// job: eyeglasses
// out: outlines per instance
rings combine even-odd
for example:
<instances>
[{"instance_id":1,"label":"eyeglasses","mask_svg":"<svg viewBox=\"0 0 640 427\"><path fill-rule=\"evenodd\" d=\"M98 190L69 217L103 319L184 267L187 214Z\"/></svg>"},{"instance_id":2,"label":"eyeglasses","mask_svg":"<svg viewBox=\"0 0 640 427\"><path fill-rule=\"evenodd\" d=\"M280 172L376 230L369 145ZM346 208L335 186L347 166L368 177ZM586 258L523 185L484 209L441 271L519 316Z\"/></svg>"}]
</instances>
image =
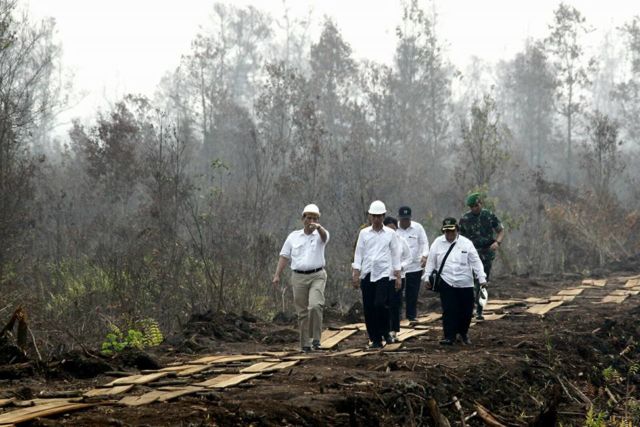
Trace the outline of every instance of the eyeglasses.
<instances>
[{"instance_id":1,"label":"eyeglasses","mask_svg":"<svg viewBox=\"0 0 640 427\"><path fill-rule=\"evenodd\" d=\"M376 218L380 218L384 217L385 214L369 214L373 217Z\"/></svg>"}]
</instances>

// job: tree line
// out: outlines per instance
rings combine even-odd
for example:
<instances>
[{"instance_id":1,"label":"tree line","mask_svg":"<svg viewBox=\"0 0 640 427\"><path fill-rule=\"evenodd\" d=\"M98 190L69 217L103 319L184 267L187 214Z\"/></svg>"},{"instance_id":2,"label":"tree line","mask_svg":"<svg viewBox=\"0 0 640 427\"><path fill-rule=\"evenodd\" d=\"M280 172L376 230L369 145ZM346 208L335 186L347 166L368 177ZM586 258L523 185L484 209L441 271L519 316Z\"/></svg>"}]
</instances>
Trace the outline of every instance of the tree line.
<instances>
[{"instance_id":1,"label":"tree line","mask_svg":"<svg viewBox=\"0 0 640 427\"><path fill-rule=\"evenodd\" d=\"M64 137L55 139L50 130L58 112L68 105L69 93L53 20L32 23L15 0L0 0L0 279L2 309L19 303L30 307L42 341L49 345L103 335L108 322L131 322L141 318L157 319L164 331L177 330L194 312L248 310L269 317L282 307L282 295L275 295L269 285L280 246L289 230L300 226L300 209L307 203L318 203L332 238L328 254L328 304L343 311L358 297L348 286L354 242L370 201L380 199L393 209L408 204L433 241L444 216L462 216L465 194L479 190L487 194L486 202L504 221L508 232L495 274L552 275L589 272L637 254L640 247L638 171L635 167L640 139L640 17L631 17L624 26L610 32L592 57L582 40L592 29L579 10L563 3L550 13L547 37L526 41L515 57L493 65L476 58L466 70L458 70L446 57L446 40L439 39L435 16L416 0L404 2L401 22L397 23L395 57L390 65L357 59L334 21L325 17L319 37L311 38L311 22L288 15L273 17L253 7L213 4L211 22L198 33L176 69L165 74L153 98L132 94L101 110L89 122L74 121Z\"/></svg>"}]
</instances>

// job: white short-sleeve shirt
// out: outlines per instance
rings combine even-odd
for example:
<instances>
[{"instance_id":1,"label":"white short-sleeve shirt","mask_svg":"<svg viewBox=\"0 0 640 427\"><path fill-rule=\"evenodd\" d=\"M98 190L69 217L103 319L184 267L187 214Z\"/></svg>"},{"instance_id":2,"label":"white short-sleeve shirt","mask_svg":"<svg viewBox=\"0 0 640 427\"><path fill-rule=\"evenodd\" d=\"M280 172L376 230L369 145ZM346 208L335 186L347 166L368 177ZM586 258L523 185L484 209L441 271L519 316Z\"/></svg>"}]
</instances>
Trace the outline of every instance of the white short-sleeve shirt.
<instances>
[{"instance_id":1,"label":"white short-sleeve shirt","mask_svg":"<svg viewBox=\"0 0 640 427\"><path fill-rule=\"evenodd\" d=\"M325 258L324 253L325 247L329 240L329 232L325 230L327 234L327 240L323 242L317 230L308 235L304 233L304 229L291 232L285 241L279 255L291 260L291 270L305 271L317 269L325 266Z\"/></svg>"}]
</instances>

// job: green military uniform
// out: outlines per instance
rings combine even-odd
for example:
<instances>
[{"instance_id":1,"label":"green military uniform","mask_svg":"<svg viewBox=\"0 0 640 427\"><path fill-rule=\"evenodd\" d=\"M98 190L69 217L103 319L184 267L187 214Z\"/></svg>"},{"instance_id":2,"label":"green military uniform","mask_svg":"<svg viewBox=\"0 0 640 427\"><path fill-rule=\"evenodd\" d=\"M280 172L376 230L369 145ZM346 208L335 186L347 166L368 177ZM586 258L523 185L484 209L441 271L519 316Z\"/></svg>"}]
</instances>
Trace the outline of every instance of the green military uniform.
<instances>
[{"instance_id":1,"label":"green military uniform","mask_svg":"<svg viewBox=\"0 0 640 427\"><path fill-rule=\"evenodd\" d=\"M459 223L460 229L460 234L470 239L477 250L485 271L488 280L495 255L495 251L491 251L490 247L495 241L495 234L501 231L503 227L499 219L491 212L483 208L477 215L470 211L461 218ZM477 278L474 282L477 317L481 317L483 309L479 302L480 287ZM479 196L472 195L467 200L467 204L471 206L479 200Z\"/></svg>"}]
</instances>

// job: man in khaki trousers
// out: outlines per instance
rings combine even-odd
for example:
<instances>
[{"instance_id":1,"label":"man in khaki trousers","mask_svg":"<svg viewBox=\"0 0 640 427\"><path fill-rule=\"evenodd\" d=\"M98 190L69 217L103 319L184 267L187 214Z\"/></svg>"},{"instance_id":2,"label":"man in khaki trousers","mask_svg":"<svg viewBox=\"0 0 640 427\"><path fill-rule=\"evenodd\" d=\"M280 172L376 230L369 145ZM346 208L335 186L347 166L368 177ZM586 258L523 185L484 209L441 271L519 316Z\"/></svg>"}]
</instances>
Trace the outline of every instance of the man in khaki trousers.
<instances>
[{"instance_id":1,"label":"man in khaki trousers","mask_svg":"<svg viewBox=\"0 0 640 427\"><path fill-rule=\"evenodd\" d=\"M302 212L303 229L294 231L288 236L281 250L276 272L272 281L273 286L277 288L280 283L280 276L286 265L290 260L292 270L291 283L293 291L294 303L298 318L300 331L300 344L302 351L319 350L322 330L323 310L325 302L324 293L327 277L325 269L324 249L329 239L329 232L319 224L320 212L318 207L314 204L308 204Z\"/></svg>"}]
</instances>

